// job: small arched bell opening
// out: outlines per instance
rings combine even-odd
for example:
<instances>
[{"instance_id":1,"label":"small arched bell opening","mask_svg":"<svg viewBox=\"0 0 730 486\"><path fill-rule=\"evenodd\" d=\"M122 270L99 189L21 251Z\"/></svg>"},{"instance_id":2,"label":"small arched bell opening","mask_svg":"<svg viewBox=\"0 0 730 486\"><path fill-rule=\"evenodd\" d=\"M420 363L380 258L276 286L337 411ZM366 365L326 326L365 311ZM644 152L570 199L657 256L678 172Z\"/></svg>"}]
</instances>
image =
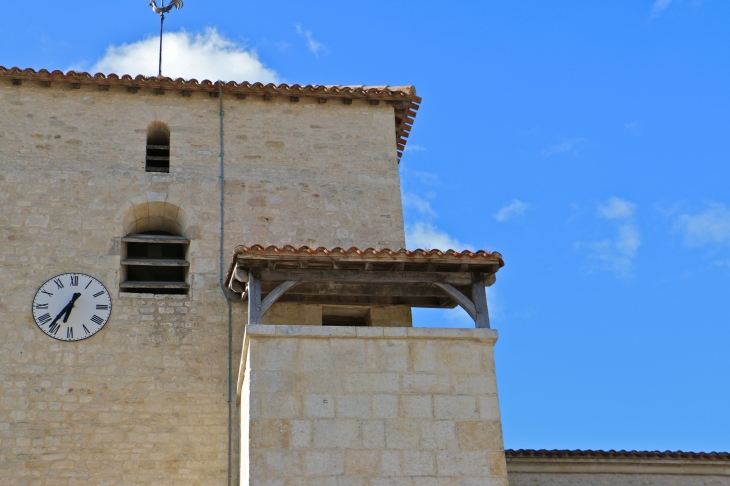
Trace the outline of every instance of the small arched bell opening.
<instances>
[{"instance_id":1,"label":"small arched bell opening","mask_svg":"<svg viewBox=\"0 0 730 486\"><path fill-rule=\"evenodd\" d=\"M124 219L124 235L122 239L123 253L120 289L125 292L161 294L187 294L190 287L188 280L189 263L188 258L190 240L184 236L188 223L186 215L179 207L165 202L150 202L136 205L128 211Z\"/></svg>"},{"instance_id":2,"label":"small arched bell opening","mask_svg":"<svg viewBox=\"0 0 730 486\"><path fill-rule=\"evenodd\" d=\"M160 121L154 121L148 125L147 134L146 157L145 171L149 172L161 172L168 173L170 170L170 130L168 125Z\"/></svg>"}]
</instances>

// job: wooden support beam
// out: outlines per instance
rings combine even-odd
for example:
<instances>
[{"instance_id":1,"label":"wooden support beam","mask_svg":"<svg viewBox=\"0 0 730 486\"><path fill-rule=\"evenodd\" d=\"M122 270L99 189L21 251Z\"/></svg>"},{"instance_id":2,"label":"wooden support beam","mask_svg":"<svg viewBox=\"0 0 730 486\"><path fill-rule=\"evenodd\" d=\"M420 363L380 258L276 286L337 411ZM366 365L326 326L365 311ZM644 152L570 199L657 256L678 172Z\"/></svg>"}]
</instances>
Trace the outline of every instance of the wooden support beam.
<instances>
[{"instance_id":1,"label":"wooden support beam","mask_svg":"<svg viewBox=\"0 0 730 486\"><path fill-rule=\"evenodd\" d=\"M405 285L387 284L351 283L311 282L301 282L299 285L287 291L286 297L310 295L319 296L335 295L346 296L381 297L444 297L443 291L430 284L409 284ZM261 288L262 296L272 292L281 282L262 280ZM457 289L466 294L470 291L471 286L458 286Z\"/></svg>"},{"instance_id":2,"label":"wooden support beam","mask_svg":"<svg viewBox=\"0 0 730 486\"><path fill-rule=\"evenodd\" d=\"M271 292L267 296L261 303L261 316L263 316L274 303L288 290L301 282L298 281L286 281L279 285Z\"/></svg>"},{"instance_id":3,"label":"wooden support beam","mask_svg":"<svg viewBox=\"0 0 730 486\"><path fill-rule=\"evenodd\" d=\"M276 267L276 261L274 260L269 260L267 263L267 268L270 270L274 270Z\"/></svg>"},{"instance_id":4,"label":"wooden support beam","mask_svg":"<svg viewBox=\"0 0 730 486\"><path fill-rule=\"evenodd\" d=\"M376 271L366 272L354 270L310 270L278 269L274 270L262 269L261 278L267 281L282 281L293 280L309 282L358 283L393 284L426 283L432 284L438 282L464 286L471 285L471 275L462 273L420 272L410 271L392 272ZM238 278L238 270L235 277Z\"/></svg>"},{"instance_id":5,"label":"wooden support beam","mask_svg":"<svg viewBox=\"0 0 730 486\"><path fill-rule=\"evenodd\" d=\"M309 263L309 261L307 260L300 260L299 263L299 268L301 269L305 269L308 267Z\"/></svg>"},{"instance_id":6,"label":"wooden support beam","mask_svg":"<svg viewBox=\"0 0 730 486\"><path fill-rule=\"evenodd\" d=\"M261 270L258 268L253 268L249 270L249 274L247 290L248 294L248 324L261 324L263 314L261 304Z\"/></svg>"},{"instance_id":7,"label":"wooden support beam","mask_svg":"<svg viewBox=\"0 0 730 486\"><path fill-rule=\"evenodd\" d=\"M477 316L476 309L474 303L470 300L462 293L451 285L444 283L437 282L433 284L440 288L445 292L461 306L476 322Z\"/></svg>"},{"instance_id":8,"label":"wooden support beam","mask_svg":"<svg viewBox=\"0 0 730 486\"><path fill-rule=\"evenodd\" d=\"M472 301L475 307L475 324L477 328L490 328L490 325L484 280L484 275L481 273L472 273Z\"/></svg>"}]
</instances>

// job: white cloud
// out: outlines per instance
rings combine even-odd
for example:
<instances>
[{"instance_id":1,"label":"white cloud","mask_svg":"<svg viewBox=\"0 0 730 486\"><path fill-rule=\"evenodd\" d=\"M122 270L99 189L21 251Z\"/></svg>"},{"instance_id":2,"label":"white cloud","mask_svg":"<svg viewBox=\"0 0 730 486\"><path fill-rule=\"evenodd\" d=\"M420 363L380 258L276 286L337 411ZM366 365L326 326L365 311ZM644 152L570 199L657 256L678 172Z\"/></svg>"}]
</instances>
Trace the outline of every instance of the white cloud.
<instances>
[{"instance_id":1,"label":"white cloud","mask_svg":"<svg viewBox=\"0 0 730 486\"><path fill-rule=\"evenodd\" d=\"M658 15L667 8L669 7L669 6L672 2L672 0L655 0L655 1L652 7L652 16L656 16Z\"/></svg>"},{"instance_id":2,"label":"white cloud","mask_svg":"<svg viewBox=\"0 0 730 486\"><path fill-rule=\"evenodd\" d=\"M577 154L576 146L586 139L580 138L575 138L573 139L566 139L561 142L542 151L541 154L543 156L550 156L555 155L560 153L571 152L575 155Z\"/></svg>"},{"instance_id":3,"label":"white cloud","mask_svg":"<svg viewBox=\"0 0 730 486\"><path fill-rule=\"evenodd\" d=\"M426 172L416 171L411 172L415 178L416 177L422 184L427 185L435 185L438 181L438 176L435 174Z\"/></svg>"},{"instance_id":4,"label":"white cloud","mask_svg":"<svg viewBox=\"0 0 730 486\"><path fill-rule=\"evenodd\" d=\"M301 24L296 24L295 26L297 33L305 37L307 46L312 53L318 57L320 49L321 50L326 53L328 48L323 44L319 42L314 39L311 31L302 28Z\"/></svg>"},{"instance_id":5,"label":"white cloud","mask_svg":"<svg viewBox=\"0 0 730 486\"><path fill-rule=\"evenodd\" d=\"M638 135L639 133L640 126L640 122L635 120L635 121L630 122L625 124L624 129L625 127L626 131L633 135Z\"/></svg>"},{"instance_id":6,"label":"white cloud","mask_svg":"<svg viewBox=\"0 0 730 486\"><path fill-rule=\"evenodd\" d=\"M598 215L603 218L614 222L616 232L614 237L597 241L585 242L576 242L573 246L577 249L584 249L588 251L590 269L594 271L609 271L620 277L629 277L632 273L634 266L634 260L641 244L641 236L637 225L633 219L637 205L617 197L613 197L598 206Z\"/></svg>"},{"instance_id":7,"label":"white cloud","mask_svg":"<svg viewBox=\"0 0 730 486\"><path fill-rule=\"evenodd\" d=\"M438 214L434 211L431 207L429 202L423 199L414 193L407 192L402 194L403 205L404 207L416 209L421 214L434 217Z\"/></svg>"},{"instance_id":8,"label":"white cloud","mask_svg":"<svg viewBox=\"0 0 730 486\"><path fill-rule=\"evenodd\" d=\"M612 197L603 204L599 204L598 209L599 215L608 219L625 219L633 217L636 208L635 204L617 197Z\"/></svg>"},{"instance_id":9,"label":"white cloud","mask_svg":"<svg viewBox=\"0 0 730 486\"><path fill-rule=\"evenodd\" d=\"M696 247L711 244L730 244L730 210L724 204L718 203L712 203L709 208L702 212L695 214L683 214L679 215L674 224L674 229L682 233L684 237L684 242L687 246Z\"/></svg>"},{"instance_id":10,"label":"white cloud","mask_svg":"<svg viewBox=\"0 0 730 486\"><path fill-rule=\"evenodd\" d=\"M259 60L255 51L244 47L224 37L214 28L210 28L201 34L191 34L185 31L164 33L162 71L163 76L213 80L279 83L279 75L273 70L268 68ZM141 74L154 76L158 73L159 37L153 36L143 40L119 46L109 46L103 58L92 67L93 72L137 75Z\"/></svg>"},{"instance_id":11,"label":"white cloud","mask_svg":"<svg viewBox=\"0 0 730 486\"><path fill-rule=\"evenodd\" d=\"M431 223L425 222L418 222L414 224L406 226L406 236L407 246L412 249L420 248L423 249L438 249L443 250L452 249L458 251L470 248L470 245L464 244L454 238L444 231L434 227Z\"/></svg>"},{"instance_id":12,"label":"white cloud","mask_svg":"<svg viewBox=\"0 0 730 486\"><path fill-rule=\"evenodd\" d=\"M406 153L407 152L417 152L426 151L425 147L415 144L407 144L405 148Z\"/></svg>"},{"instance_id":13,"label":"white cloud","mask_svg":"<svg viewBox=\"0 0 730 486\"><path fill-rule=\"evenodd\" d=\"M515 198L509 205L503 207L492 216L499 222L505 222L515 217L521 216L530 206L526 203L522 202Z\"/></svg>"}]
</instances>

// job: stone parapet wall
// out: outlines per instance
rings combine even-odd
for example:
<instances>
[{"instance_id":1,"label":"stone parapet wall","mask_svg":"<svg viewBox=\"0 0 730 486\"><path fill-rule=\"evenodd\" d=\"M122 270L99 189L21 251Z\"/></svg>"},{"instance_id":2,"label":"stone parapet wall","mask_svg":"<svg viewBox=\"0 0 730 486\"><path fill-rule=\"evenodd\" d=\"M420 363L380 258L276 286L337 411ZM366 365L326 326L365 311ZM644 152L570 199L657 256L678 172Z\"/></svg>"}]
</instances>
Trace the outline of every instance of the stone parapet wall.
<instances>
[{"instance_id":1,"label":"stone parapet wall","mask_svg":"<svg viewBox=\"0 0 730 486\"><path fill-rule=\"evenodd\" d=\"M242 483L254 486L273 485L357 485L380 486L392 485L507 486L507 481L493 355L497 332L489 329L440 329L349 327L275 326L247 326L245 372L241 396L242 430Z\"/></svg>"}]
</instances>

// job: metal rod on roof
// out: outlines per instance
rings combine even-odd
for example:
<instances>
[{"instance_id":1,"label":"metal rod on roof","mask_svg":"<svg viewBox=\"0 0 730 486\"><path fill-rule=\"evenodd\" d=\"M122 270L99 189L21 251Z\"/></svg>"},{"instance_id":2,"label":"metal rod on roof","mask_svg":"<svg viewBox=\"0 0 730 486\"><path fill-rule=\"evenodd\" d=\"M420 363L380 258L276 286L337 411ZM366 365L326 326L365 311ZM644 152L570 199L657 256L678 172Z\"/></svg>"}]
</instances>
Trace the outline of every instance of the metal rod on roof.
<instances>
[{"instance_id":1,"label":"metal rod on roof","mask_svg":"<svg viewBox=\"0 0 730 486\"><path fill-rule=\"evenodd\" d=\"M160 35L159 54L158 75L158 77L161 77L161 73L162 53L163 29L164 17L164 13L160 15Z\"/></svg>"},{"instance_id":2,"label":"metal rod on roof","mask_svg":"<svg viewBox=\"0 0 730 486\"><path fill-rule=\"evenodd\" d=\"M171 0L167 6L164 6L164 0L161 0L161 6L157 8L156 0L149 0L149 5L152 9L154 13L160 14L160 39L159 56L158 73L158 77L161 77L162 49L163 30L164 18L165 18L164 14L170 12L174 6L174 8L179 9L183 7L183 0Z\"/></svg>"}]
</instances>

